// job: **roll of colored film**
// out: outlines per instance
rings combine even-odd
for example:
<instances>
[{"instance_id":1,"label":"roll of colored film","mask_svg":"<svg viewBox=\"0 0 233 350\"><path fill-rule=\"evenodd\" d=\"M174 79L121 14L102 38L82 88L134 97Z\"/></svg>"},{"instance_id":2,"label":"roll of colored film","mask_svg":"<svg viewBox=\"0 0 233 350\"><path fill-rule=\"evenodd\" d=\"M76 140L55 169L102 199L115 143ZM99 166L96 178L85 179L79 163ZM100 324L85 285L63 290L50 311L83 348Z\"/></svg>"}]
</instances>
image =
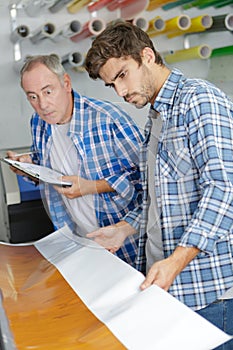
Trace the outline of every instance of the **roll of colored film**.
<instances>
[{"instance_id":1,"label":"roll of colored film","mask_svg":"<svg viewBox=\"0 0 233 350\"><path fill-rule=\"evenodd\" d=\"M77 12L85 6L91 1L89 0L75 0L73 1L67 5L67 10L68 12L73 14Z\"/></svg>"},{"instance_id":2,"label":"roll of colored film","mask_svg":"<svg viewBox=\"0 0 233 350\"><path fill-rule=\"evenodd\" d=\"M217 57L229 55L233 55L233 45L229 46L227 46L213 49L211 54L211 58L213 57Z\"/></svg>"},{"instance_id":3,"label":"roll of colored film","mask_svg":"<svg viewBox=\"0 0 233 350\"><path fill-rule=\"evenodd\" d=\"M174 2L174 0L150 0L148 5L146 9L148 11L153 11L153 10L163 6L170 3Z\"/></svg>"},{"instance_id":4,"label":"roll of colored film","mask_svg":"<svg viewBox=\"0 0 233 350\"><path fill-rule=\"evenodd\" d=\"M94 18L84 24L82 29L78 34L74 34L76 35L70 37L70 40L74 42L78 42L84 39L92 36L96 36L102 32L105 29L106 25L105 21L102 19L98 18Z\"/></svg>"},{"instance_id":5,"label":"roll of colored film","mask_svg":"<svg viewBox=\"0 0 233 350\"><path fill-rule=\"evenodd\" d=\"M171 64L179 61L183 61L195 59L208 59L211 55L212 50L209 46L204 44L205 45L201 45L197 46L187 49L178 50L173 52L173 53L165 55L164 56L165 61L169 64Z\"/></svg>"},{"instance_id":6,"label":"roll of colored film","mask_svg":"<svg viewBox=\"0 0 233 350\"><path fill-rule=\"evenodd\" d=\"M229 13L231 14L226 14L215 16L213 16L213 22L212 26L208 29L206 30L209 32L228 31L226 30L233 31L233 13Z\"/></svg>"},{"instance_id":7,"label":"roll of colored film","mask_svg":"<svg viewBox=\"0 0 233 350\"><path fill-rule=\"evenodd\" d=\"M213 24L213 20L212 16L205 14L206 15L202 15L192 18L191 19L191 23L190 27L186 30L178 30L175 32L167 34L168 38L171 38L188 33L195 33L204 31L211 27Z\"/></svg>"},{"instance_id":8,"label":"roll of colored film","mask_svg":"<svg viewBox=\"0 0 233 350\"><path fill-rule=\"evenodd\" d=\"M165 30L164 30L166 33L180 31L186 31L190 28L191 24L191 20L189 16L185 14L181 14L181 15L175 17L167 20L165 22Z\"/></svg>"},{"instance_id":9,"label":"roll of colored film","mask_svg":"<svg viewBox=\"0 0 233 350\"><path fill-rule=\"evenodd\" d=\"M97 11L101 9L111 3L114 0L99 0L92 2L87 6L87 10L92 13L92 12Z\"/></svg>"},{"instance_id":10,"label":"roll of colored film","mask_svg":"<svg viewBox=\"0 0 233 350\"><path fill-rule=\"evenodd\" d=\"M151 37L152 37L159 34L165 30L165 22L160 16L156 16L156 17L150 20L149 22L149 26L147 30L147 34Z\"/></svg>"}]
</instances>

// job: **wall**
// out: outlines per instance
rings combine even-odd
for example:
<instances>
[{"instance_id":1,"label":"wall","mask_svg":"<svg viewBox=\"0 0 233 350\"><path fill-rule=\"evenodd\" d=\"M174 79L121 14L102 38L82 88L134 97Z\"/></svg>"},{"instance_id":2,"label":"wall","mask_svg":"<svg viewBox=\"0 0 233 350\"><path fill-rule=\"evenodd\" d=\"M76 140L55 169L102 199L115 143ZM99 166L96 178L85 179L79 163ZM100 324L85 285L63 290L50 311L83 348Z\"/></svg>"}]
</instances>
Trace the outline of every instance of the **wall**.
<instances>
[{"instance_id":1,"label":"wall","mask_svg":"<svg viewBox=\"0 0 233 350\"><path fill-rule=\"evenodd\" d=\"M5 1L0 3L0 14L1 22L0 43L1 47L0 70L1 87L0 88L1 106L0 129L0 149L8 149L29 146L31 141L29 127L30 116L32 111L19 85L19 75L18 71L21 63L15 65L15 55L20 54L22 59L29 54L46 53L57 52L61 57L72 51L79 51L84 55L91 43L92 38L87 38L77 43L73 43L66 38L56 43L50 39L45 39L33 45L28 37L21 42L19 52L14 51L15 46L10 39L10 34L14 26L24 24L29 27L31 33L35 32L43 23L50 22L54 24L57 32L72 20L76 19L84 23L97 16L107 22L121 15L118 11L109 12L105 8L92 15L84 8L75 14L71 14L64 8L56 14L52 14L47 9L36 17L31 17L26 15L24 6L18 9L16 19L12 21L12 16L10 16L10 6L14 1L9 2ZM232 56L227 56L216 59L201 60L199 59L188 61L178 62L170 66L180 68L187 76L207 78L215 83L230 95L233 96L232 85L233 79ZM90 80L86 72L78 72L69 67L68 70L72 77L73 85L80 93L99 98L107 99L120 104L129 111L139 124L143 126L145 121L141 114L146 114L146 111L140 111L131 106L125 104L116 96L115 92L104 87L103 82ZM227 6L217 10L211 6L207 10L199 10L195 8L185 11L180 7L167 11L160 9L152 11L143 11L140 15L144 16L147 20L151 19L158 15L165 19L171 18L181 13L185 13L192 17L208 12L211 15L223 14L232 12L232 6ZM225 31L217 33L203 33L189 36L186 40L186 45L194 46L200 43L205 43L214 48L233 44L233 32ZM157 49L163 52L168 50L175 50L184 48L184 37L182 36L172 39L168 39L166 35L155 36L153 40ZM29 0L24 0L25 3Z\"/></svg>"}]
</instances>

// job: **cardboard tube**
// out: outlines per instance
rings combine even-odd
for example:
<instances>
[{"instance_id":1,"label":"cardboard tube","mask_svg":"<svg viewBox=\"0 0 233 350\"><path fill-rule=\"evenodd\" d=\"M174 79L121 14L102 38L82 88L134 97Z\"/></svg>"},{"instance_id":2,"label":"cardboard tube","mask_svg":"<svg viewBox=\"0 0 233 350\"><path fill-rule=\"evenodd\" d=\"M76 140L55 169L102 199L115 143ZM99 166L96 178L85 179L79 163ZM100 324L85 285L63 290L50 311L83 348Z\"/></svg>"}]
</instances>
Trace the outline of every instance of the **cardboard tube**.
<instances>
[{"instance_id":1,"label":"cardboard tube","mask_svg":"<svg viewBox=\"0 0 233 350\"><path fill-rule=\"evenodd\" d=\"M10 38L11 42L14 43L18 42L28 37L30 32L28 27L25 25L21 25L14 29L15 30L11 33Z\"/></svg>"},{"instance_id":2,"label":"cardboard tube","mask_svg":"<svg viewBox=\"0 0 233 350\"><path fill-rule=\"evenodd\" d=\"M65 67L77 67L82 66L84 62L84 58L82 54L83 53L77 52L72 52L62 57L62 63L64 66Z\"/></svg>"},{"instance_id":3,"label":"cardboard tube","mask_svg":"<svg viewBox=\"0 0 233 350\"><path fill-rule=\"evenodd\" d=\"M171 33L167 34L168 38L172 38L177 36L182 35L186 33L193 33L202 32L206 30L212 26L213 24L213 20L212 16L206 15L201 15L194 18L191 18L191 24L190 28L184 31L181 31L181 30Z\"/></svg>"},{"instance_id":4,"label":"cardboard tube","mask_svg":"<svg viewBox=\"0 0 233 350\"><path fill-rule=\"evenodd\" d=\"M180 61L184 61L194 59L208 59L211 55L212 49L207 45L198 45L200 46L196 46L189 49L178 50L173 53L166 55L165 53L164 57L165 61L169 64Z\"/></svg>"},{"instance_id":5,"label":"cardboard tube","mask_svg":"<svg viewBox=\"0 0 233 350\"><path fill-rule=\"evenodd\" d=\"M67 9L68 12L73 14L77 12L91 1L89 0L73 0L72 2L68 4Z\"/></svg>"},{"instance_id":6,"label":"cardboard tube","mask_svg":"<svg viewBox=\"0 0 233 350\"><path fill-rule=\"evenodd\" d=\"M82 29L82 25L80 21L76 20L74 20L69 23L64 25L64 26L53 39L54 41L58 41L62 39L62 37L68 38L73 36L78 33L80 33Z\"/></svg>"},{"instance_id":7,"label":"cardboard tube","mask_svg":"<svg viewBox=\"0 0 233 350\"><path fill-rule=\"evenodd\" d=\"M32 36L31 35L30 39L34 44L44 39L51 37L51 36L55 31L55 25L51 23L46 23L36 30Z\"/></svg>"},{"instance_id":8,"label":"cardboard tube","mask_svg":"<svg viewBox=\"0 0 233 350\"><path fill-rule=\"evenodd\" d=\"M96 36L102 32L105 29L106 25L105 21L99 18L93 18L93 19L89 21L84 24L82 29L81 32L75 35L70 37L71 41L76 42L78 42L88 37L95 36Z\"/></svg>"}]
</instances>

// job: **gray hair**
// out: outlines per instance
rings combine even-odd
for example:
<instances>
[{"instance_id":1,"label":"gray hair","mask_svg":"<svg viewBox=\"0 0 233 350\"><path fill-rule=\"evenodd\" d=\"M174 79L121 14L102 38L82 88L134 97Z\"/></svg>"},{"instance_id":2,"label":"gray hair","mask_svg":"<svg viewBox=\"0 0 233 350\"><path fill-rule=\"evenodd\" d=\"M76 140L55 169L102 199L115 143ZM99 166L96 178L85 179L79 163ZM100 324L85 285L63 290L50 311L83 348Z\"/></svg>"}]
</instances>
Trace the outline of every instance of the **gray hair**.
<instances>
[{"instance_id":1,"label":"gray hair","mask_svg":"<svg viewBox=\"0 0 233 350\"><path fill-rule=\"evenodd\" d=\"M27 71L29 71L39 63L44 65L51 71L55 74L56 74L62 84L64 75L66 72L61 62L60 57L56 54L51 54L49 55L43 55L27 56L25 60L24 64L20 71L21 81L21 85L22 87L22 82L23 74Z\"/></svg>"}]
</instances>

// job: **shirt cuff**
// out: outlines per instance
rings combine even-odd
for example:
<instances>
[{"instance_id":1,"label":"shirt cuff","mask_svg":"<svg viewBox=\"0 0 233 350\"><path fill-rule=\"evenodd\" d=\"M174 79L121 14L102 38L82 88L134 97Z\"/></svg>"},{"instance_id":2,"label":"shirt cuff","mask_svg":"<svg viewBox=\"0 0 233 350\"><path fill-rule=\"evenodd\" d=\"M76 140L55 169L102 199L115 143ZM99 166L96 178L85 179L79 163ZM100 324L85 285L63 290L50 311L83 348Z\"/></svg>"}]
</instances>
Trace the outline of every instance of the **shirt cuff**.
<instances>
[{"instance_id":1,"label":"shirt cuff","mask_svg":"<svg viewBox=\"0 0 233 350\"><path fill-rule=\"evenodd\" d=\"M224 239L226 235L223 233L218 232L218 234L205 230L201 228L192 229L192 232L185 232L179 244L179 246L191 247L195 247L199 249L203 252L209 255L212 255L219 240Z\"/></svg>"}]
</instances>

